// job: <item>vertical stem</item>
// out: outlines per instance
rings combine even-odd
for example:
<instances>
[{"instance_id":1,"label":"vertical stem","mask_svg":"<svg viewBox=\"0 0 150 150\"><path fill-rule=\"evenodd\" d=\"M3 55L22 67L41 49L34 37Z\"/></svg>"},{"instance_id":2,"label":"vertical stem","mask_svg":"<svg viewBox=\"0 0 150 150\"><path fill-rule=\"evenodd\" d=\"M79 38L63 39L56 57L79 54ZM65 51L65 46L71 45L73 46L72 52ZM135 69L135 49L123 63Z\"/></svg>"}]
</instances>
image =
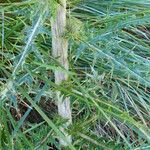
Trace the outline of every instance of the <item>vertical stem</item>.
<instances>
[{"instance_id":1,"label":"vertical stem","mask_svg":"<svg viewBox=\"0 0 150 150\"><path fill-rule=\"evenodd\" d=\"M63 37L64 31L65 33L66 19L66 0L62 0L62 4L60 5L58 5L56 17L52 18L51 26L52 28L52 53L53 57L57 59L60 64L67 70L68 70L69 66L67 56L68 58L68 40ZM65 128L66 128L70 125L72 121L71 114L70 101L69 97L63 98L65 97L62 97L60 92L57 92L57 96L58 110L59 115L63 118L69 120L64 124L62 125L61 130L65 135L69 143L71 143L71 136L69 135L65 132ZM68 75L65 73L61 71L56 71L54 72L55 76L55 83L57 84L61 84L61 82L66 80L68 79ZM67 146L67 143L61 139L60 140L59 139L60 143L63 146Z\"/></svg>"},{"instance_id":2,"label":"vertical stem","mask_svg":"<svg viewBox=\"0 0 150 150\"><path fill-rule=\"evenodd\" d=\"M4 14L4 10L2 10L2 53L4 49L4 38L5 40L4 35L4 19L5 21ZM3 54L2 56L2 62L3 60Z\"/></svg>"}]
</instances>

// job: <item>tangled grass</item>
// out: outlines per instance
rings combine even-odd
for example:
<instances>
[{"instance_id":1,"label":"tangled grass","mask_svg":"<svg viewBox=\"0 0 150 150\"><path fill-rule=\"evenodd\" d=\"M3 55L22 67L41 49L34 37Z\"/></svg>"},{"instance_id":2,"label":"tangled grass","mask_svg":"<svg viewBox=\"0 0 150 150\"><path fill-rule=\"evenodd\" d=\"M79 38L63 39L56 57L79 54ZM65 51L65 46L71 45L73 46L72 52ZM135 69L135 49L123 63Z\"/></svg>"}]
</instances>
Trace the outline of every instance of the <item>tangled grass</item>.
<instances>
[{"instance_id":1,"label":"tangled grass","mask_svg":"<svg viewBox=\"0 0 150 150\"><path fill-rule=\"evenodd\" d=\"M65 121L57 115L55 100L55 91L58 90L62 92L64 96L70 96L71 100L73 123L67 131L73 136L73 144L69 145L69 149L127 150L127 149L144 150L150 149L150 0L120 0L116 1L108 0L100 0L68 1L68 18L70 23L64 36L69 39L69 58L70 70L68 71L61 67L51 55L51 29L50 19L52 14L55 14L55 8L58 2L46 0L42 1L35 0L17 1L0 1L0 11L1 15L0 22L1 39L0 64L0 86L1 90L0 97L0 149L47 149L51 147L61 149L57 140L58 136L65 139L64 135L59 131L59 126ZM53 70L61 70L69 74L69 80L59 85L54 84Z\"/></svg>"}]
</instances>

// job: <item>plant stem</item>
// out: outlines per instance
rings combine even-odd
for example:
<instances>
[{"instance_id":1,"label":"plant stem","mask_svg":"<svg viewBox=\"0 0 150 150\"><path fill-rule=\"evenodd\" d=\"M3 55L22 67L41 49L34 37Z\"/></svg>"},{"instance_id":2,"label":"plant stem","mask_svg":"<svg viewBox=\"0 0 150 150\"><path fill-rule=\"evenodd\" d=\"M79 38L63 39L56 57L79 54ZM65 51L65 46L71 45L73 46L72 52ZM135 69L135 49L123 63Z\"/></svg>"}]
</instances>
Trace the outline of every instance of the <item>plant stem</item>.
<instances>
[{"instance_id":1,"label":"plant stem","mask_svg":"<svg viewBox=\"0 0 150 150\"><path fill-rule=\"evenodd\" d=\"M51 21L52 33L52 53L53 57L57 59L61 66L68 70L69 66L67 56L68 58L68 40L63 37L64 31L65 33L66 19L66 0L62 0L62 5L58 5L56 15ZM60 129L64 134L65 135L68 142L71 143L71 136L69 135L65 132L65 128L66 128L71 124L72 120L71 114L70 101L69 97L63 98L65 97L62 97L60 92L59 91L55 94L57 94L57 98L58 112L61 117L68 120L66 123L62 125ZM56 84L60 84L68 79L68 75L65 73L61 71L56 71L54 72L55 76L55 82ZM60 144L65 147L67 146L67 142L61 139L59 139Z\"/></svg>"}]
</instances>

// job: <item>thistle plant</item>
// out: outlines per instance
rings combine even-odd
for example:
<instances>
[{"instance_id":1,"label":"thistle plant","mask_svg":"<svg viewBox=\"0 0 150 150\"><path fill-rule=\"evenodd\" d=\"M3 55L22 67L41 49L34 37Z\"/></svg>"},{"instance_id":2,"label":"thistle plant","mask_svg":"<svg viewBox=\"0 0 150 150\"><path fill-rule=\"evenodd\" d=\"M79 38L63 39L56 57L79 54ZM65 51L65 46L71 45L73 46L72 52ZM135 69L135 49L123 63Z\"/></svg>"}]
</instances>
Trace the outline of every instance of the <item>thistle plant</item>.
<instances>
[{"instance_id":1,"label":"thistle plant","mask_svg":"<svg viewBox=\"0 0 150 150\"><path fill-rule=\"evenodd\" d=\"M0 49L0 115L0 149L39 149L62 149L62 145L67 147L64 149L107 149L105 150L149 149L150 137L150 68L150 41L150 4L149 0L120 0L116 1L108 0L94 0L74 1L68 0L64 6L65 1L43 0L45 1L33 0L7 0L5 1L0 1L0 35L1 40ZM69 104L69 117L60 115L57 110L58 99L62 99L61 104L65 103L66 97ZM63 25L59 19L58 12L60 8L65 9L64 18L66 19ZM62 26L60 36L56 37L54 30L57 21L57 31ZM65 50L65 56L63 52L57 54L54 47L62 47L58 49ZM58 73L60 78L65 77L65 80L56 83ZM61 57L66 59L62 61ZM66 60L67 64L63 65Z\"/></svg>"}]
</instances>

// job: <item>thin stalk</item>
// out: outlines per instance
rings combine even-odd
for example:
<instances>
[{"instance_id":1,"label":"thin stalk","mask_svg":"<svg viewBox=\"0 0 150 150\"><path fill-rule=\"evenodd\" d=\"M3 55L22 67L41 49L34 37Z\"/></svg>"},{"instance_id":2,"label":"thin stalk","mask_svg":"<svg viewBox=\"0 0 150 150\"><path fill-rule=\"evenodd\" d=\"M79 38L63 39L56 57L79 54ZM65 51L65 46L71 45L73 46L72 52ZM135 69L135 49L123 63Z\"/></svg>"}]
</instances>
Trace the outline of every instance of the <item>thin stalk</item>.
<instances>
[{"instance_id":1,"label":"thin stalk","mask_svg":"<svg viewBox=\"0 0 150 150\"><path fill-rule=\"evenodd\" d=\"M68 70L69 66L67 56L68 58L68 40L63 37L65 31L66 21L66 0L63 0L60 6L58 3L58 5L56 15L56 16L52 18L51 22L52 34L52 53L53 57L57 59L61 66ZM71 143L71 136L67 134L68 133L64 130L72 123L71 110L70 105L70 101L69 97L64 98L59 91L55 93L57 94L56 98L58 107L58 112L60 116L64 119L67 119L67 122L60 127L60 129L64 134L65 135L68 142L67 142L60 138L59 141L61 145L61 146L66 147L67 145L67 143ZM59 85L64 81L66 81L68 78L68 74L59 70L55 71L54 70L55 79L55 83Z\"/></svg>"}]
</instances>

